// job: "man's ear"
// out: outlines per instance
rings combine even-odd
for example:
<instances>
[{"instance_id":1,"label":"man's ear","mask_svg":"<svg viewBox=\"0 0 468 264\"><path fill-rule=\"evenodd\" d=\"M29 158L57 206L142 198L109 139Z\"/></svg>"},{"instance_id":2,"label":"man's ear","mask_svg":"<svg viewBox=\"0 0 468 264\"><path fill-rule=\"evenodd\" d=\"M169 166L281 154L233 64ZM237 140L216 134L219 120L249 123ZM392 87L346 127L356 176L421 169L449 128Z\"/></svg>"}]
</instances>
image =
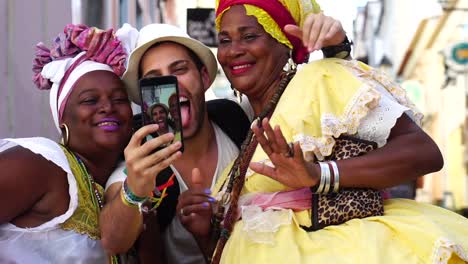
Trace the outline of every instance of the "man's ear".
<instances>
[{"instance_id":1,"label":"man's ear","mask_svg":"<svg viewBox=\"0 0 468 264\"><path fill-rule=\"evenodd\" d=\"M211 83L208 71L206 67L204 66L203 66L200 71L201 76L204 86L205 91L210 87Z\"/></svg>"}]
</instances>

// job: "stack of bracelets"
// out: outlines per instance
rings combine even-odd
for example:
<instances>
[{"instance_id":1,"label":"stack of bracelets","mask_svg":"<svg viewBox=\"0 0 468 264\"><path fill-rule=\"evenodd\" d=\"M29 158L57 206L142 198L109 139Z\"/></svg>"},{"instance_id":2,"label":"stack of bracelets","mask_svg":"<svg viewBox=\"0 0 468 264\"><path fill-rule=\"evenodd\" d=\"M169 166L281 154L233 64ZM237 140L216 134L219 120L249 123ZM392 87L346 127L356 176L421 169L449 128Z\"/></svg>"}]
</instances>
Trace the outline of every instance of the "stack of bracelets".
<instances>
[{"instance_id":1,"label":"stack of bracelets","mask_svg":"<svg viewBox=\"0 0 468 264\"><path fill-rule=\"evenodd\" d=\"M140 197L133 193L128 186L127 181L127 179L125 179L122 186L121 191L121 199L124 204L130 207L137 208L143 203L149 199L149 197L148 196L144 197Z\"/></svg>"},{"instance_id":2,"label":"stack of bracelets","mask_svg":"<svg viewBox=\"0 0 468 264\"><path fill-rule=\"evenodd\" d=\"M141 212L146 213L150 213L148 212L154 211L158 208L163 200L167 195L167 190L168 186L163 186L161 193L157 187L151 192L149 196L143 197L138 196L132 192L127 183L127 179L125 179L122 185L120 194L122 202L127 206L134 208L139 208ZM175 177L174 173L169 180L170 181Z\"/></svg>"},{"instance_id":3,"label":"stack of bracelets","mask_svg":"<svg viewBox=\"0 0 468 264\"><path fill-rule=\"evenodd\" d=\"M318 185L311 188L312 193L327 194L331 192L337 193L339 190L339 176L340 178L339 171L337 165L335 161L328 161L326 162L318 162L321 169L321 174L320 181ZM332 169L331 171L330 166Z\"/></svg>"}]
</instances>

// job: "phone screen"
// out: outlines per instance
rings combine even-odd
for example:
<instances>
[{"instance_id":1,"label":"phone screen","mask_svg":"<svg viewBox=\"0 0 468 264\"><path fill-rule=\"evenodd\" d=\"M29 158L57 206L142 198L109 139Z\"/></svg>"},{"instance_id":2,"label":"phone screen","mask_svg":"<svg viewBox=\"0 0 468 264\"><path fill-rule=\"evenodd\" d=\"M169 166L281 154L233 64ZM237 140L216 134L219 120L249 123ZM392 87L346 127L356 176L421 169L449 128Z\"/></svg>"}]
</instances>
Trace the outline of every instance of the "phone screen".
<instances>
[{"instance_id":1,"label":"phone screen","mask_svg":"<svg viewBox=\"0 0 468 264\"><path fill-rule=\"evenodd\" d=\"M177 78L174 76L160 76L162 77L157 77L141 79L140 83L142 119L143 125L154 124L158 124L159 128L157 132L147 136L145 140L149 140L160 135L171 132L175 135L173 142L181 141L183 144L183 136L182 132L181 119L178 88L177 83Z\"/></svg>"}]
</instances>

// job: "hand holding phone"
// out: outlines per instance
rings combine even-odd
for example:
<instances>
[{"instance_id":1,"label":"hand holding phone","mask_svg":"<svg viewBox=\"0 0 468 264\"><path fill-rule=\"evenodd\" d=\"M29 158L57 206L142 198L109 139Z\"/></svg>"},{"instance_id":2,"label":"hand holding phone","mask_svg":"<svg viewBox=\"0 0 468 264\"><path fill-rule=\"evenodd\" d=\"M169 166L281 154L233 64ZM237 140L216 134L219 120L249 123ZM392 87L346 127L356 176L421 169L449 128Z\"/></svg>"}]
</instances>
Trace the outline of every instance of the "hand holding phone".
<instances>
[{"instance_id":1,"label":"hand holding phone","mask_svg":"<svg viewBox=\"0 0 468 264\"><path fill-rule=\"evenodd\" d=\"M143 125L154 124L158 124L159 128L157 132L151 134L146 137L146 141L147 141L160 135L171 132L174 134L174 139L171 143L179 141L182 143L181 151L183 151L183 137L181 120L181 113L179 101L179 94L177 78L174 76L170 75L168 76L154 77L141 79L139 83L141 100L142 121ZM162 148L166 146L161 146Z\"/></svg>"}]
</instances>

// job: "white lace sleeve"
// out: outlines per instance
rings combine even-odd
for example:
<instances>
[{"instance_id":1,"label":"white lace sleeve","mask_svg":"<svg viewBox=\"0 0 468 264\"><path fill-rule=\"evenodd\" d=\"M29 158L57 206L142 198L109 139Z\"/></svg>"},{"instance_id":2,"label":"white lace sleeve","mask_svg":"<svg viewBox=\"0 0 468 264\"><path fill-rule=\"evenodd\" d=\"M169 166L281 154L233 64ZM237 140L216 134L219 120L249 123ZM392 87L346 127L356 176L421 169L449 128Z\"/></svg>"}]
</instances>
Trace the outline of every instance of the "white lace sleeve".
<instances>
[{"instance_id":1,"label":"white lace sleeve","mask_svg":"<svg viewBox=\"0 0 468 264\"><path fill-rule=\"evenodd\" d=\"M357 136L362 139L373 141L377 143L380 148L385 145L392 129L395 125L398 118L402 116L402 114L406 112L411 119L413 117L409 108L400 104L382 87L376 87L382 95L379 103L377 107L371 110L365 118L361 120L360 126L358 128Z\"/></svg>"}]
</instances>

